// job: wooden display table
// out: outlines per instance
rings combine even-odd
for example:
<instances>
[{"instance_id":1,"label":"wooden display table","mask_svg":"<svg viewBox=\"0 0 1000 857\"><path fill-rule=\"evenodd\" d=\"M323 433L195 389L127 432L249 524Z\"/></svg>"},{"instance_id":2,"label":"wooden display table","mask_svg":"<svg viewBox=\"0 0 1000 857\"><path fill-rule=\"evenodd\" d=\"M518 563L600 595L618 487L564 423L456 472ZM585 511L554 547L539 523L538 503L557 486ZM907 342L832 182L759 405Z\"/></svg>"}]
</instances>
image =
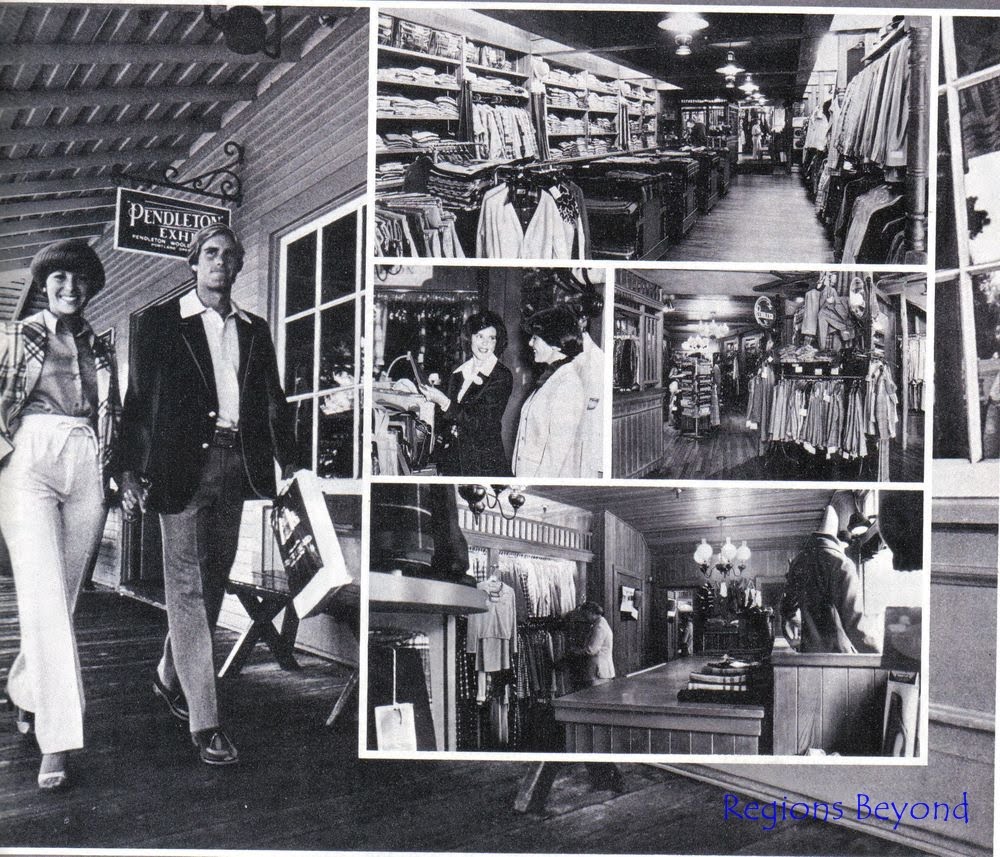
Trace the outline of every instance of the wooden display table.
<instances>
[{"instance_id":1,"label":"wooden display table","mask_svg":"<svg viewBox=\"0 0 1000 857\"><path fill-rule=\"evenodd\" d=\"M690 656L646 671L560 697L553 701L556 720L564 724L566 735L566 751L572 753L698 754L753 755L767 751L762 745L767 710L764 705L690 702L678 702L677 691L687 687L688 675L706 664L711 658Z\"/></svg>"}]
</instances>

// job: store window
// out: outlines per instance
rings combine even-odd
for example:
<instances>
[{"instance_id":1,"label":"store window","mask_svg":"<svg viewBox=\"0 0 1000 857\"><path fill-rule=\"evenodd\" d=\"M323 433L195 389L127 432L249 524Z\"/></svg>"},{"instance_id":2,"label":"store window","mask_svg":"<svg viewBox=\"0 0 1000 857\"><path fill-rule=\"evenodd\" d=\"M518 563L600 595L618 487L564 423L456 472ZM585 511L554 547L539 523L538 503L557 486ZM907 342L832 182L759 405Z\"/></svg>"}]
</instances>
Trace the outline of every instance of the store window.
<instances>
[{"instance_id":1,"label":"store window","mask_svg":"<svg viewBox=\"0 0 1000 857\"><path fill-rule=\"evenodd\" d=\"M996 464L1000 442L1000 70L995 47L1000 41L1000 18L942 18L941 70L939 92L939 197L935 339L935 405L934 458L966 461L983 466L985 483L995 494Z\"/></svg>"},{"instance_id":2,"label":"store window","mask_svg":"<svg viewBox=\"0 0 1000 857\"><path fill-rule=\"evenodd\" d=\"M280 239L280 305L279 356L287 398L294 408L296 435L301 461L306 462L323 478L361 479L361 373L362 369L365 207L359 199L340 208Z\"/></svg>"}]
</instances>

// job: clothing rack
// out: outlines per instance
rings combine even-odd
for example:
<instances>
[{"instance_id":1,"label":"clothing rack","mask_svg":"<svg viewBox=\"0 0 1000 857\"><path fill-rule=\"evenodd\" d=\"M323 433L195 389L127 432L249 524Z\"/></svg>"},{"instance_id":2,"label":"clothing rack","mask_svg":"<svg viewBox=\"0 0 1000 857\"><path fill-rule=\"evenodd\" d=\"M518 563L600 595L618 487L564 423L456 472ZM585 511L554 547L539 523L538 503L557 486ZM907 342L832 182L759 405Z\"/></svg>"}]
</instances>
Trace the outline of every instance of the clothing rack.
<instances>
[{"instance_id":1,"label":"clothing rack","mask_svg":"<svg viewBox=\"0 0 1000 857\"><path fill-rule=\"evenodd\" d=\"M876 60L883 56L896 43L909 34L909 28L904 20L888 34L877 44L862 58L861 63L862 67L869 65Z\"/></svg>"}]
</instances>

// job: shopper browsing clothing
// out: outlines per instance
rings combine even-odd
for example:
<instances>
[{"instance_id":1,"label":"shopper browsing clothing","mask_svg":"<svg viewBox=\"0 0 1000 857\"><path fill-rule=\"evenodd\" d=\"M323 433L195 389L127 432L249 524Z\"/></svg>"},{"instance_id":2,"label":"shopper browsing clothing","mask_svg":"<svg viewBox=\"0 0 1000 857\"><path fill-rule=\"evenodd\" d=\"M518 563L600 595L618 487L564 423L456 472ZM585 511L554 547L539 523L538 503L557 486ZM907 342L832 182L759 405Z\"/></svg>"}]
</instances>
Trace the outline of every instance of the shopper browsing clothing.
<instances>
[{"instance_id":1,"label":"shopper browsing clothing","mask_svg":"<svg viewBox=\"0 0 1000 857\"><path fill-rule=\"evenodd\" d=\"M224 586L235 558L244 499L275 496L274 459L289 470L296 454L291 417L281 386L268 323L236 306L230 294L243 263L244 251L238 236L229 227L216 223L195 235L187 260L197 280L194 289L152 310L136 335L137 346L125 401L122 436L123 502L127 515L141 510L158 512L162 537L165 592L169 630L152 688L175 717L188 722L202 761L216 766L236 763L237 750L220 724L213 657L213 634L224 594Z\"/></svg>"},{"instance_id":2,"label":"shopper browsing clothing","mask_svg":"<svg viewBox=\"0 0 1000 857\"><path fill-rule=\"evenodd\" d=\"M613 657L613 631L604 616L603 608L595 602L587 601L580 607L580 612L590 626L582 651L590 660L589 676L591 685L607 684L615 677Z\"/></svg>"},{"instance_id":3,"label":"shopper browsing clothing","mask_svg":"<svg viewBox=\"0 0 1000 857\"><path fill-rule=\"evenodd\" d=\"M507 346L507 332L502 320L496 313L486 310L472 314L463 325L463 339L469 358L449 375L446 393L427 385L420 385L421 392L439 408L446 448L439 464L440 474L468 476L511 476L511 471L501 437L501 421L514 385L510 369L498 360Z\"/></svg>"},{"instance_id":4,"label":"shopper browsing clothing","mask_svg":"<svg viewBox=\"0 0 1000 857\"><path fill-rule=\"evenodd\" d=\"M579 373L571 363L584 349L576 316L564 305L538 312L527 320L524 327L530 335L529 346L532 350L535 362L544 367L534 389L522 405L513 458L513 475L519 477L549 476L572 477L580 476L580 461L576 451L576 435L587 404L587 395Z\"/></svg>"},{"instance_id":5,"label":"shopper browsing clothing","mask_svg":"<svg viewBox=\"0 0 1000 857\"><path fill-rule=\"evenodd\" d=\"M9 552L15 581L21 645L8 677L7 694L17 713L17 726L22 735L34 732L42 755L38 784L42 790L58 789L68 784L67 753L83 747L84 697L75 637L73 615L81 582L98 546L103 529L106 491L113 468L121 413L114 350L96 336L82 314L90 299L105 286L105 271L97 256L84 239L59 241L41 250L31 263L32 288L44 291L49 307L23 320L2 323L0 344L0 527Z\"/></svg>"},{"instance_id":6,"label":"shopper browsing clothing","mask_svg":"<svg viewBox=\"0 0 1000 857\"><path fill-rule=\"evenodd\" d=\"M762 143L764 135L764 130L759 119L755 119L750 130L752 141L752 158L755 160L760 160L763 154Z\"/></svg>"}]
</instances>

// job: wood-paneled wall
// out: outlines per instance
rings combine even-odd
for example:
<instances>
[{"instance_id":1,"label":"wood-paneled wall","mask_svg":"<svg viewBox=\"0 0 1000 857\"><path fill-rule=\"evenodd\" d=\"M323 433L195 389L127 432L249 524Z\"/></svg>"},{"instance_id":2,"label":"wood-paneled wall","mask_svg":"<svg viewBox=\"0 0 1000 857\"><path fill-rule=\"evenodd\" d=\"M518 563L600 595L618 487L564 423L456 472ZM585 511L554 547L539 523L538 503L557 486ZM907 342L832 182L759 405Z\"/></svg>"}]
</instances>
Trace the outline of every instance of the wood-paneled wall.
<instances>
[{"instance_id":1,"label":"wood-paneled wall","mask_svg":"<svg viewBox=\"0 0 1000 857\"><path fill-rule=\"evenodd\" d=\"M601 604L614 635L614 658L616 674L621 675L638 670L647 665L646 648L650 611L650 592L647 582L650 572L650 552L641 533L608 512L595 516L595 566L588 579L588 598ZM641 596L638 619L634 621L621 619L620 607L622 586L634 588Z\"/></svg>"},{"instance_id":2,"label":"wood-paneled wall","mask_svg":"<svg viewBox=\"0 0 1000 857\"><path fill-rule=\"evenodd\" d=\"M656 389L647 391L614 395L613 406L612 475L618 478L633 478L640 477L656 469L662 461L664 452L663 429L663 390Z\"/></svg>"}]
</instances>

